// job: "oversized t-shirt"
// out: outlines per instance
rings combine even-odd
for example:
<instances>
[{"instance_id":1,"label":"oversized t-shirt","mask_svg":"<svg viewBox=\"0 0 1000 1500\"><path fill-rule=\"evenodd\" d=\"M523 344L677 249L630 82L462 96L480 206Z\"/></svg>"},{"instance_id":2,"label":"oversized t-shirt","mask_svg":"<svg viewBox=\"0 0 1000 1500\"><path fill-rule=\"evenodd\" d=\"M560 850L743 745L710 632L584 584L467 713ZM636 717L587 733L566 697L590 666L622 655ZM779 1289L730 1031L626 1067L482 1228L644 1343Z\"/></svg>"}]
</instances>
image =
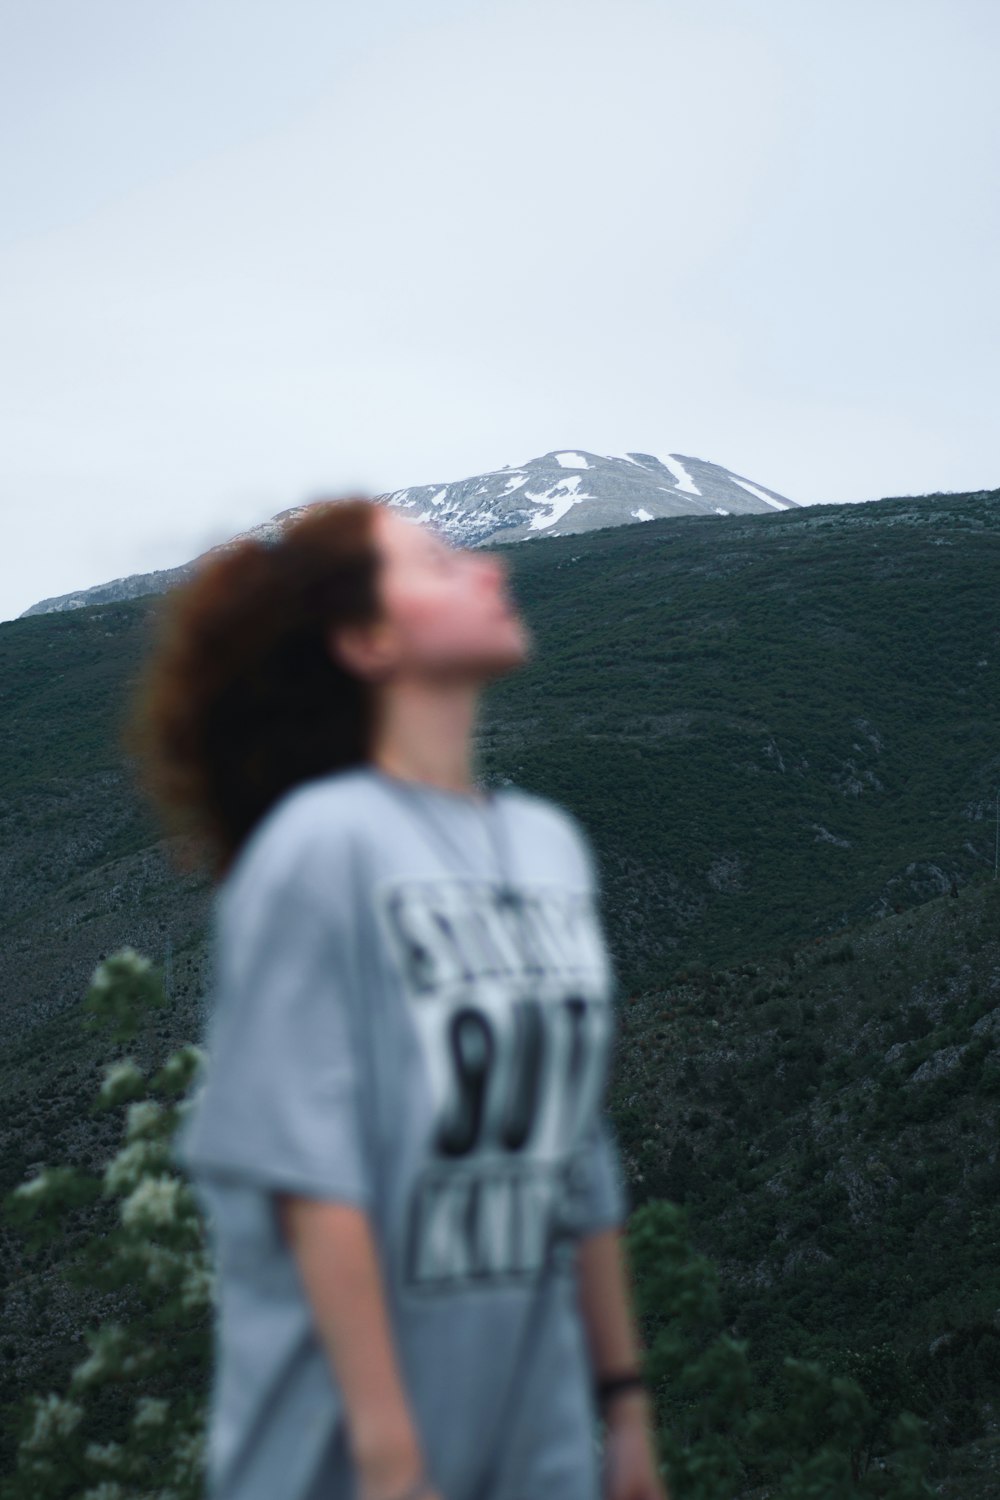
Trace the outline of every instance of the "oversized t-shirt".
<instances>
[{"instance_id":1,"label":"oversized t-shirt","mask_svg":"<svg viewBox=\"0 0 1000 1500\"><path fill-rule=\"evenodd\" d=\"M368 763L309 780L284 795L254 829L215 894L211 1007L205 1070L172 1149L205 1209L217 1272L208 1462L210 1500L352 1500L356 1492L342 1395L276 1214L276 1190L357 1205L372 1217L397 1357L430 1475L447 1500L598 1500L597 1432L574 1252L584 1234L624 1223L628 1206L617 1141L603 1104L614 1032L615 975L603 938L596 866L587 835L574 815L547 798L510 785L480 797L394 776Z\"/></svg>"}]
</instances>

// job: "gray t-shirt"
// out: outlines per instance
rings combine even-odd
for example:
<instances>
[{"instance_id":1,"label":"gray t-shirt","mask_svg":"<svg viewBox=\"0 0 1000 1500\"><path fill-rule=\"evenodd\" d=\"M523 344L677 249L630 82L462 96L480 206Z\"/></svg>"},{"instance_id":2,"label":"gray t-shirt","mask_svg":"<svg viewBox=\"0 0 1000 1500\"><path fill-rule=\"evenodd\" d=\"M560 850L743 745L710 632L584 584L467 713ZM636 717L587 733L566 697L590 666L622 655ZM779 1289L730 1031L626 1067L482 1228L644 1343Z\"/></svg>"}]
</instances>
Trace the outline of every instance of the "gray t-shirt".
<instances>
[{"instance_id":1,"label":"gray t-shirt","mask_svg":"<svg viewBox=\"0 0 1000 1500\"><path fill-rule=\"evenodd\" d=\"M293 1259L277 1225L275 1190L358 1204L373 1216L398 1359L432 1478L446 1500L484 1500L483 1455L496 1451L488 1500L598 1500L599 1475L595 1416L573 1253L580 1235L625 1222L628 1206L616 1138L603 1106L615 1024L615 976L603 938L595 860L579 820L554 802L510 785L481 798L395 777L368 763L313 779L285 794L253 831L215 895L212 1004L204 1076L174 1144L174 1159L191 1179L206 1213L218 1277L208 1462L211 1500L352 1500L356 1492L342 1397Z\"/></svg>"}]
</instances>

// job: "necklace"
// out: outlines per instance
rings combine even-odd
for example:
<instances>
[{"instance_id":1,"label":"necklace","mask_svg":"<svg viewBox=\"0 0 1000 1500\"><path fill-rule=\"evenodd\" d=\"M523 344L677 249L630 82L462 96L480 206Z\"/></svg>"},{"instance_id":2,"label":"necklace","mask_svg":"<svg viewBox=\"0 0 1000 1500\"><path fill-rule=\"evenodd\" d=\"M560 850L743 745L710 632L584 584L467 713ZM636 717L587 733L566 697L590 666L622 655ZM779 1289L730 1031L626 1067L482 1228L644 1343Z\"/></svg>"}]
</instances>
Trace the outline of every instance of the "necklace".
<instances>
[{"instance_id":1,"label":"necklace","mask_svg":"<svg viewBox=\"0 0 1000 1500\"><path fill-rule=\"evenodd\" d=\"M515 881L509 828L503 815L503 797L494 790L479 806L482 815L479 821L486 831L493 852L496 871L492 884L496 908L511 915L506 924L517 944L525 976L538 974L540 960L530 928L529 900ZM454 799L467 806L476 806L476 800L463 794L395 775L373 762L369 764L380 781L414 812L448 856L449 863L454 863L455 856L476 879L482 879L482 872L470 862L468 851L449 827L446 833L430 804L435 798Z\"/></svg>"},{"instance_id":2,"label":"necklace","mask_svg":"<svg viewBox=\"0 0 1000 1500\"><path fill-rule=\"evenodd\" d=\"M561 1261L564 1268L573 1269L571 1242L552 1240L531 1291L508 1384L502 1395L481 1463L480 1482L472 1492L481 1497L491 1494L500 1477L500 1453L505 1442L509 1442L509 1427L517 1418L516 1400L531 1361L532 1349L542 1336L548 1281ZM527 916L522 892L514 883L509 830L501 814L502 801L494 791L482 806L484 824L495 856L497 874L495 884L498 902L516 912L519 945L526 972L531 970L536 963L527 934ZM468 852L449 830L447 834L431 812L427 793L462 798L464 794L453 793L399 777L370 762L373 773L419 816L425 828L430 829L451 860L456 852L466 868L470 868ZM472 874L481 879L478 868Z\"/></svg>"},{"instance_id":3,"label":"necklace","mask_svg":"<svg viewBox=\"0 0 1000 1500\"><path fill-rule=\"evenodd\" d=\"M501 815L501 798L495 790L482 802L460 793L398 776L371 762L373 771L385 785L397 793L421 819L425 827L431 829L440 846L446 849L450 861L457 855L466 868L471 868L465 847L452 834L450 828L446 835L439 821L431 815L425 793L456 799L470 806L479 806L484 814L480 821L485 828L493 850L496 866L496 887L500 904L517 910L524 926L524 903L521 891L514 882L512 872L513 865L507 823ZM476 869L471 872L479 877L480 871Z\"/></svg>"}]
</instances>

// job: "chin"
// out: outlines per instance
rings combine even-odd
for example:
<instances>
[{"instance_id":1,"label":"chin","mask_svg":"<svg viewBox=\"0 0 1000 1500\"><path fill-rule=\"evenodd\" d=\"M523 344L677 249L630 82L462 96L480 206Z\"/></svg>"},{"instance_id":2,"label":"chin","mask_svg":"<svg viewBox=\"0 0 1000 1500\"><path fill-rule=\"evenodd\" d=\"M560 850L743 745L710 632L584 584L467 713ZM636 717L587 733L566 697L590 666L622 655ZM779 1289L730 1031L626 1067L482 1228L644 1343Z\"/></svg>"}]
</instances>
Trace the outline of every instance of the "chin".
<instances>
[{"instance_id":1,"label":"chin","mask_svg":"<svg viewBox=\"0 0 1000 1500\"><path fill-rule=\"evenodd\" d=\"M513 620L513 629L505 633L498 643L500 655L507 655L514 664L519 664L530 657L534 648L534 638L529 628L518 617Z\"/></svg>"},{"instance_id":2,"label":"chin","mask_svg":"<svg viewBox=\"0 0 1000 1500\"><path fill-rule=\"evenodd\" d=\"M526 662L531 655L530 644L521 640L498 642L495 647L486 649L470 658L470 665L486 678L504 675L515 670Z\"/></svg>"},{"instance_id":3,"label":"chin","mask_svg":"<svg viewBox=\"0 0 1000 1500\"><path fill-rule=\"evenodd\" d=\"M515 645L506 652L498 653L496 660L498 673L504 673L512 671L523 665L531 658L532 652L529 644Z\"/></svg>"},{"instance_id":4,"label":"chin","mask_svg":"<svg viewBox=\"0 0 1000 1500\"><path fill-rule=\"evenodd\" d=\"M479 677L487 679L512 672L529 660L533 653L534 645L533 635L519 619L509 621L507 628L485 632L476 640L467 640L464 651L458 656L453 657L444 668L446 675L456 671L462 676Z\"/></svg>"}]
</instances>

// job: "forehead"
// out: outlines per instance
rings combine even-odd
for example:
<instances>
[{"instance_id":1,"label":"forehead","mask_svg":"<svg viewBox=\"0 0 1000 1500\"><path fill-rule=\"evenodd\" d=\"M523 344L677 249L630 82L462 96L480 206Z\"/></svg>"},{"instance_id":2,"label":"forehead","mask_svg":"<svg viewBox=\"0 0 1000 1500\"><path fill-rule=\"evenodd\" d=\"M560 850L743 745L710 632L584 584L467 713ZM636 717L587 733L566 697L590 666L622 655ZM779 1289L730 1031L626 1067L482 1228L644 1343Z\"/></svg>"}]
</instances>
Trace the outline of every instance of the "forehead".
<instances>
[{"instance_id":1,"label":"forehead","mask_svg":"<svg viewBox=\"0 0 1000 1500\"><path fill-rule=\"evenodd\" d=\"M393 556L411 558L427 555L450 545L433 525L408 518L386 507L380 512L381 539L388 553Z\"/></svg>"}]
</instances>

